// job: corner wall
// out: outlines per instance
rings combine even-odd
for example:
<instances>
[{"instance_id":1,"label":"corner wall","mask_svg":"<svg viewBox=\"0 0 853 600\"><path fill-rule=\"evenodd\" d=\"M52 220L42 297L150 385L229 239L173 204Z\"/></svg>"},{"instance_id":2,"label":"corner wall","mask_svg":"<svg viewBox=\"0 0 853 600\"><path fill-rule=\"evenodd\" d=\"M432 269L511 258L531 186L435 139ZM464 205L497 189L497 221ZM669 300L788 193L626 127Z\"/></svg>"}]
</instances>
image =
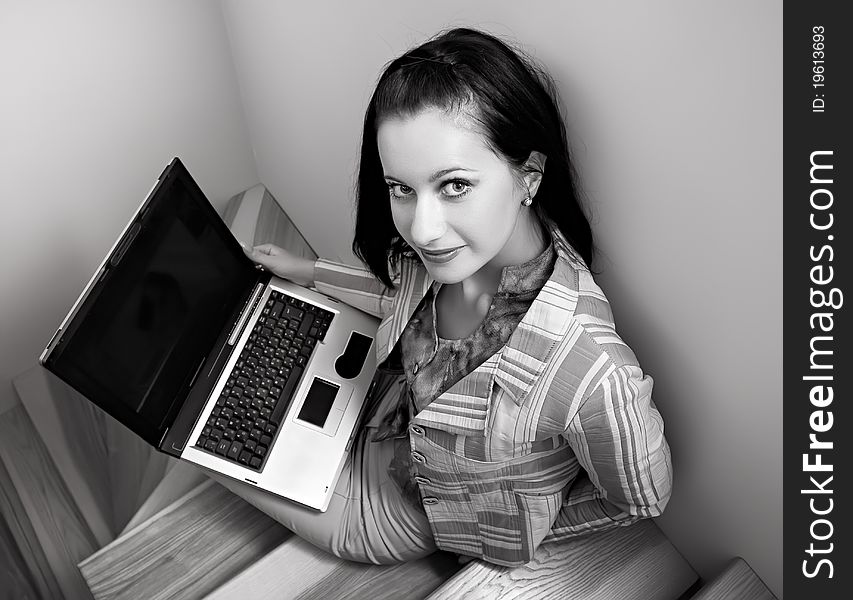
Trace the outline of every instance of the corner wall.
<instances>
[{"instance_id":1,"label":"corner wall","mask_svg":"<svg viewBox=\"0 0 853 600\"><path fill-rule=\"evenodd\" d=\"M0 410L17 402L9 380L34 365L53 332L166 164L174 155L180 155L209 198L221 208L230 196L258 181L219 4L203 0L122 2L108 0L3 0L0 4L0 176L4 188L0 206Z\"/></svg>"}]
</instances>

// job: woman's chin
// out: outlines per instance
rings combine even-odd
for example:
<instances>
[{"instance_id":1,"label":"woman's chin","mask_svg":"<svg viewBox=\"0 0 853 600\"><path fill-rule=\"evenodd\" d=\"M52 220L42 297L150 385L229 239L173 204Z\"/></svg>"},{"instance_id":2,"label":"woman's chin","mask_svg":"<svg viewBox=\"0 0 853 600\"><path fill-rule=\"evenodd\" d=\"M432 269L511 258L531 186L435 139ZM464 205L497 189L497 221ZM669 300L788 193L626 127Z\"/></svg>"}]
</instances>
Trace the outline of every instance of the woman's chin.
<instances>
[{"instance_id":1,"label":"woman's chin","mask_svg":"<svg viewBox=\"0 0 853 600\"><path fill-rule=\"evenodd\" d=\"M430 277L435 281L442 284L453 284L458 283L467 277L466 273L450 264L434 264L427 261L422 261Z\"/></svg>"}]
</instances>

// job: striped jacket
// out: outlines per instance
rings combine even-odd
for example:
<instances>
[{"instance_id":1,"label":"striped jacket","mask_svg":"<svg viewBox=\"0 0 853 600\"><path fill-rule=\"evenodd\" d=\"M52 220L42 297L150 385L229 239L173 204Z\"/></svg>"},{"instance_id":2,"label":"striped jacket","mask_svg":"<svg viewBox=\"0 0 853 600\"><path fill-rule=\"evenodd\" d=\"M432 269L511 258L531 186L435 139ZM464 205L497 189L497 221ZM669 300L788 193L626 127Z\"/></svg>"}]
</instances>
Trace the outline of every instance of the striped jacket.
<instances>
[{"instance_id":1,"label":"striped jacket","mask_svg":"<svg viewBox=\"0 0 853 600\"><path fill-rule=\"evenodd\" d=\"M557 258L553 272L504 348L446 391L411 420L409 439L422 499L438 548L476 557L505 566L528 562L540 543L618 526L661 514L671 494L671 463L661 417L651 398L653 380L642 372L632 351L617 335L608 302L582 261L557 230L552 229ZM419 261L403 259L391 290L365 270L320 259L315 264L316 289L383 319L377 335L377 357L380 362L387 357L432 281Z\"/></svg>"}]
</instances>

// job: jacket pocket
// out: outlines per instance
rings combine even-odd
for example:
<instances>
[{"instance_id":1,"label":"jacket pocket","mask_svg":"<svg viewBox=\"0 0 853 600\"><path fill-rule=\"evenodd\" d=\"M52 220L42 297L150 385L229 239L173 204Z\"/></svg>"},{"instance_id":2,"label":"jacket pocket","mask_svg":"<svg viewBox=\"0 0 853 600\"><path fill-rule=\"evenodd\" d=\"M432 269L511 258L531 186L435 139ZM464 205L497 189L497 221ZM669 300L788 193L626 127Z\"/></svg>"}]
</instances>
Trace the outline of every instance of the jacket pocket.
<instances>
[{"instance_id":1,"label":"jacket pocket","mask_svg":"<svg viewBox=\"0 0 853 600\"><path fill-rule=\"evenodd\" d=\"M535 493L528 491L515 490L515 499L518 510L518 519L522 540L523 552L530 560L538 547L550 531L561 509L564 498L563 488L555 491L544 493Z\"/></svg>"}]
</instances>

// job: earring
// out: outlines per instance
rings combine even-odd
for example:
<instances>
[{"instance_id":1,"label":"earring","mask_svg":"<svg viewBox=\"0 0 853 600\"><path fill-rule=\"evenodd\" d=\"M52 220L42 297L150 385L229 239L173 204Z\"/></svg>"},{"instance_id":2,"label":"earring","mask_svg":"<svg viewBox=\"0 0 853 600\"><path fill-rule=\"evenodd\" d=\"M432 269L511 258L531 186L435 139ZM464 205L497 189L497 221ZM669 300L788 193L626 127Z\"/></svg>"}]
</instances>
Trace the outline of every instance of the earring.
<instances>
[{"instance_id":1,"label":"earring","mask_svg":"<svg viewBox=\"0 0 853 600\"><path fill-rule=\"evenodd\" d=\"M528 207L532 204L532 199L530 195L528 194L524 199L521 204Z\"/></svg>"}]
</instances>

